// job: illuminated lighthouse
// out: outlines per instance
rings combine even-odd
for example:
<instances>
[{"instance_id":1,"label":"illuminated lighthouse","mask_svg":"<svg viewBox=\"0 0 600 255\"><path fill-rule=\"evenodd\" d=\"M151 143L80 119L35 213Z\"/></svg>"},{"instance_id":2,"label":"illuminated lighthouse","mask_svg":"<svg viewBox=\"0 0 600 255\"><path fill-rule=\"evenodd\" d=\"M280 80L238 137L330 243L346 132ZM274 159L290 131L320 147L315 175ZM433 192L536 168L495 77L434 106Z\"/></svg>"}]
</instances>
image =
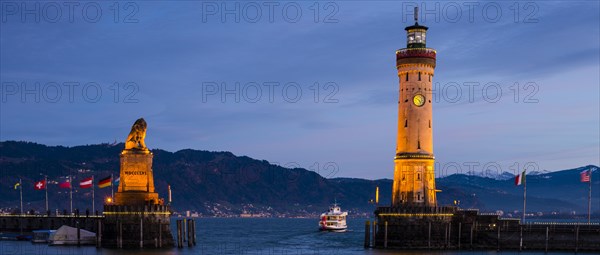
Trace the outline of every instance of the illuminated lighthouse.
<instances>
[{"instance_id":1,"label":"illuminated lighthouse","mask_svg":"<svg viewBox=\"0 0 600 255\"><path fill-rule=\"evenodd\" d=\"M436 63L436 51L426 47L426 34L428 27L418 24L418 11L415 7L415 24L404 28L407 32L407 47L396 51L396 64L399 80L398 122L396 154L394 160L394 179L392 192L392 206L436 206L436 196L432 128L432 80Z\"/></svg>"}]
</instances>

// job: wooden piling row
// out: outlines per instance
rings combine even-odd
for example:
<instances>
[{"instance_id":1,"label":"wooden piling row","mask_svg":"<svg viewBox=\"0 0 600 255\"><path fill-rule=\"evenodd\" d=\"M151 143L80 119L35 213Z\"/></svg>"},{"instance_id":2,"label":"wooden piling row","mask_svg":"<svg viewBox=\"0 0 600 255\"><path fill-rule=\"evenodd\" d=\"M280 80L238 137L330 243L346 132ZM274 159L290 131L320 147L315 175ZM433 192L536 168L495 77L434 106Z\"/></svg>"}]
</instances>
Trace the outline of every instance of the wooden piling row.
<instances>
[{"instance_id":1,"label":"wooden piling row","mask_svg":"<svg viewBox=\"0 0 600 255\"><path fill-rule=\"evenodd\" d=\"M184 244L184 242L187 242L188 247L192 247L196 245L195 220L191 219L184 219L182 220L177 220L177 247L179 248L183 248Z\"/></svg>"}]
</instances>

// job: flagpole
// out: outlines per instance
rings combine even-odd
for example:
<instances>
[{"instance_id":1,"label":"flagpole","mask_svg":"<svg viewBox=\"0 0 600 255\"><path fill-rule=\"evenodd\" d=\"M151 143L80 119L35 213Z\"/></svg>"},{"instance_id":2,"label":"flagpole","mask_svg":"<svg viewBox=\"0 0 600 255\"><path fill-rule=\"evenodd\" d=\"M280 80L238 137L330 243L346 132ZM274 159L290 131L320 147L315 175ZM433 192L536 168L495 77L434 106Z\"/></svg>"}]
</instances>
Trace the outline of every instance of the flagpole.
<instances>
[{"instance_id":1,"label":"flagpole","mask_svg":"<svg viewBox=\"0 0 600 255\"><path fill-rule=\"evenodd\" d=\"M23 179L19 178L19 182L20 194L20 206L21 216L23 213L23 201L22 184L22 180Z\"/></svg>"},{"instance_id":2,"label":"flagpole","mask_svg":"<svg viewBox=\"0 0 600 255\"><path fill-rule=\"evenodd\" d=\"M44 179L45 185L45 190L46 202L45 200L46 204L46 212L47 214L49 210L48 201L48 187L47 176L43 176L46 178Z\"/></svg>"},{"instance_id":3,"label":"flagpole","mask_svg":"<svg viewBox=\"0 0 600 255\"><path fill-rule=\"evenodd\" d=\"M523 181L524 187L523 191L524 189L523 195L524 193L523 202L523 213L522 218L523 224L525 223L526 211L526 178L526 171L527 170L523 171Z\"/></svg>"},{"instance_id":4,"label":"flagpole","mask_svg":"<svg viewBox=\"0 0 600 255\"><path fill-rule=\"evenodd\" d=\"M95 193L94 180L94 176L92 176L92 214L96 213L95 212Z\"/></svg>"},{"instance_id":5,"label":"flagpole","mask_svg":"<svg viewBox=\"0 0 600 255\"><path fill-rule=\"evenodd\" d=\"M592 177L593 173L591 169L589 171L589 186L588 203L588 224L591 223L591 205L592 187Z\"/></svg>"},{"instance_id":6,"label":"flagpole","mask_svg":"<svg viewBox=\"0 0 600 255\"><path fill-rule=\"evenodd\" d=\"M114 203L114 186L113 179L113 175L111 172L111 177L110 181L111 185L111 198Z\"/></svg>"},{"instance_id":7,"label":"flagpole","mask_svg":"<svg viewBox=\"0 0 600 255\"><path fill-rule=\"evenodd\" d=\"M70 191L70 210L72 216L73 213L73 208L72 191L72 177L73 176L69 175L69 179Z\"/></svg>"}]
</instances>

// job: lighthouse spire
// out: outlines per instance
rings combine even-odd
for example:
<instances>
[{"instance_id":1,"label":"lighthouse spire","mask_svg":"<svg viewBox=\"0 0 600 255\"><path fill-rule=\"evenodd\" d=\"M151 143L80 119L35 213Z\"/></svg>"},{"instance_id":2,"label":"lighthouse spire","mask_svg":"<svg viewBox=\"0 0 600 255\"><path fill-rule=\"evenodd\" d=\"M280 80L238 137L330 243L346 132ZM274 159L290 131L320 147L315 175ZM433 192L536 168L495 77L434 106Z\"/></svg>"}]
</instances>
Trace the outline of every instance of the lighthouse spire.
<instances>
[{"instance_id":1,"label":"lighthouse spire","mask_svg":"<svg viewBox=\"0 0 600 255\"><path fill-rule=\"evenodd\" d=\"M414 19L416 24L418 24L418 7L414 7Z\"/></svg>"}]
</instances>

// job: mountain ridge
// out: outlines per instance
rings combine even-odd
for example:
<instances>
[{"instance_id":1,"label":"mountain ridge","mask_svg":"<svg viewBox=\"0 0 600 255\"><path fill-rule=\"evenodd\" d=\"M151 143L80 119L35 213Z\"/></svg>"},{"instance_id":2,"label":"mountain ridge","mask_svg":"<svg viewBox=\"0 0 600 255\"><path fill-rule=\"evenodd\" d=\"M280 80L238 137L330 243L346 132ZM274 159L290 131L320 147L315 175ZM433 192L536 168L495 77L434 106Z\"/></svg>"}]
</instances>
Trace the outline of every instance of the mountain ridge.
<instances>
[{"instance_id":1,"label":"mountain ridge","mask_svg":"<svg viewBox=\"0 0 600 255\"><path fill-rule=\"evenodd\" d=\"M297 216L315 214L325 210L334 201L339 201L348 210L364 213L371 213L375 206L368 202L374 198L375 187L380 186L380 205L390 204L392 179L369 180L347 177L325 178L317 173L301 168L286 168L272 164L266 160L258 160L245 156L238 156L226 151L214 152L202 150L184 149L172 152L154 148L154 161L153 165L156 189L162 197L166 197L167 185L171 185L173 192L173 208L179 211L192 210L208 216L229 216L244 213L261 214L267 216ZM30 186L41 177L42 172L54 181L70 174L75 174L74 185L79 179L94 173L98 179L111 174L118 175L119 167L119 156L124 144L104 144L71 146L48 146L30 142L2 141L0 145L0 187L11 187L11 189L0 188L0 194L7 199L0 200L0 208L14 208L18 203L18 194L12 187L19 176L23 179L24 186L23 193L28 199L25 207L38 210L43 208L44 200L42 192L34 191ZM454 174L436 179L437 187L443 191L438 196L439 204L452 204L454 200L461 201L461 208L479 208L484 211L515 211L522 207L522 189L514 186L512 178L500 180L472 175ZM566 212L587 210L587 185L581 185L578 179L579 173L583 168L596 167L590 165L573 169L528 176L528 208L546 212L555 211ZM49 190L52 209L68 208L65 191L51 185ZM74 203L78 208L89 208L91 203L89 191L75 188ZM96 189L96 208L100 208L101 203L109 189ZM600 180L597 176L600 171L596 171L592 180ZM582 193L586 194L585 200L580 197Z\"/></svg>"}]
</instances>

